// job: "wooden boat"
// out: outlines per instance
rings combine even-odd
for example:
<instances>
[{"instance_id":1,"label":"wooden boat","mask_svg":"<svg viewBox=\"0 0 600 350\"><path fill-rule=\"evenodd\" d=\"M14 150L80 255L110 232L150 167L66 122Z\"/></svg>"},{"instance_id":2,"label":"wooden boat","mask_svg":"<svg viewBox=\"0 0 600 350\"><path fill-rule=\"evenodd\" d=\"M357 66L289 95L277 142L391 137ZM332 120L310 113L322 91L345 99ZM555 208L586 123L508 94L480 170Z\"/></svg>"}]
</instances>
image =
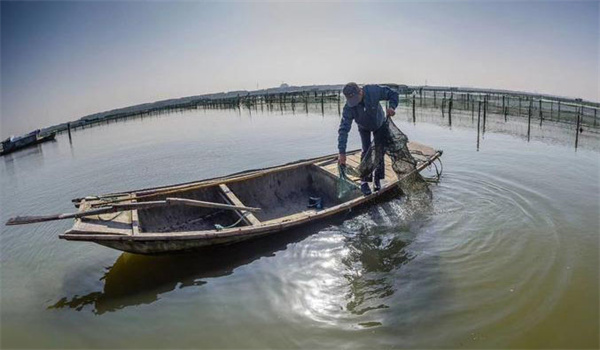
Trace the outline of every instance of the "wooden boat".
<instances>
[{"instance_id":1,"label":"wooden boat","mask_svg":"<svg viewBox=\"0 0 600 350\"><path fill-rule=\"evenodd\" d=\"M56 132L51 133L46 135L41 135L39 129L22 136L14 138L8 138L1 143L2 147L2 150L0 150L0 155L4 155L18 150L27 147L55 139Z\"/></svg>"},{"instance_id":2,"label":"wooden boat","mask_svg":"<svg viewBox=\"0 0 600 350\"><path fill-rule=\"evenodd\" d=\"M352 176L350 190L343 198L338 198L337 186L339 178L336 154L258 170L253 170L227 176L183 184L82 198L72 200L81 213L115 204L132 205L133 209L113 213L77 218L72 228L58 237L66 240L94 242L112 248L133 253L148 254L166 253L234 243L280 232L290 228L326 218L366 204L398 191L398 176L391 170L391 160L386 156L386 178L380 191L364 197L359 190L360 179ZM440 157L442 152L411 141L409 148L418 163L416 171L420 171ZM174 197L178 200L203 201L236 206L233 210L176 205L151 206ZM348 167L357 167L361 153L357 150L347 154ZM321 197L323 209L308 208L309 197ZM259 207L261 211L253 212L237 208L246 206ZM146 202L150 207L143 207Z\"/></svg>"}]
</instances>

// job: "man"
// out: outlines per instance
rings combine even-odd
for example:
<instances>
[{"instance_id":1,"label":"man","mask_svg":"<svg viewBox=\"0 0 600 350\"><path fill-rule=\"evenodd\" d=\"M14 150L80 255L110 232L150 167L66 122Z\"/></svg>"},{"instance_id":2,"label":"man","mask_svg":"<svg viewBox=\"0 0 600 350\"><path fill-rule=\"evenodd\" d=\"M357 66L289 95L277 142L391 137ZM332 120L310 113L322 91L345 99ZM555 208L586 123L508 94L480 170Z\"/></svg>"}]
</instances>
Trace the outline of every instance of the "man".
<instances>
[{"instance_id":1,"label":"man","mask_svg":"<svg viewBox=\"0 0 600 350\"><path fill-rule=\"evenodd\" d=\"M362 89L355 83L351 82L344 87L343 92L347 101L343 109L343 113L338 132L339 165L346 165L346 156L347 138L352 125L353 120L357 123L362 143L362 150L361 159L364 158L371 144L371 134L373 134L374 143L376 147L383 147L383 143L387 133L386 126L387 117L395 116L395 110L399 102L399 98L398 93L387 87L376 85L365 85ZM380 162L375 172L374 185L374 190L377 191L381 188L381 181L384 177L385 166L384 162ZM368 183L372 177L369 174L361 179L361 192L365 195L371 195L371 190ZM380 104L384 99L389 101L389 108L384 112Z\"/></svg>"}]
</instances>

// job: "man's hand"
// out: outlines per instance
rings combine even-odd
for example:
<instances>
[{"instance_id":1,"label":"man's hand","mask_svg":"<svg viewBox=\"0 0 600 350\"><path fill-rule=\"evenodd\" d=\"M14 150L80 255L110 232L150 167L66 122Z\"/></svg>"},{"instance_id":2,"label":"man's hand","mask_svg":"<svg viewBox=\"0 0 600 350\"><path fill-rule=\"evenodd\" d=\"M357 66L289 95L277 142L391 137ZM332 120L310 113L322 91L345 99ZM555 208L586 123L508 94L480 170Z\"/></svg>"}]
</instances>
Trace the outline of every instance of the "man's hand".
<instances>
[{"instance_id":1,"label":"man's hand","mask_svg":"<svg viewBox=\"0 0 600 350\"><path fill-rule=\"evenodd\" d=\"M345 165L346 163L346 155L340 153L338 157L338 163L341 165Z\"/></svg>"},{"instance_id":2,"label":"man's hand","mask_svg":"<svg viewBox=\"0 0 600 350\"><path fill-rule=\"evenodd\" d=\"M391 108L388 108L386 111L386 115L387 117L391 117L395 115L395 110Z\"/></svg>"}]
</instances>

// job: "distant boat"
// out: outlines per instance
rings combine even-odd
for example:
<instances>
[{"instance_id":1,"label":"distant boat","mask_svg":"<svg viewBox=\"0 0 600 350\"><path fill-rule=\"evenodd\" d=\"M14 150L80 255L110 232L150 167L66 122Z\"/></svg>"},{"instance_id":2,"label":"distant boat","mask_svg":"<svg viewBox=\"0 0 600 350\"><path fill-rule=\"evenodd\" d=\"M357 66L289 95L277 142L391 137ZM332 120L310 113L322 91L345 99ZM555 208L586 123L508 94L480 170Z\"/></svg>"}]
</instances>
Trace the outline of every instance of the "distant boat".
<instances>
[{"instance_id":1,"label":"distant boat","mask_svg":"<svg viewBox=\"0 0 600 350\"><path fill-rule=\"evenodd\" d=\"M47 141L54 140L57 132L53 132L45 135L41 135L40 130L36 130L24 135L17 137L10 137L5 140L1 142L2 148L0 151L0 155L4 155L18 150L27 147Z\"/></svg>"},{"instance_id":2,"label":"distant boat","mask_svg":"<svg viewBox=\"0 0 600 350\"><path fill-rule=\"evenodd\" d=\"M441 156L442 152L421 144L409 141L408 148L418 163L416 169L399 177L391 168L391 160L386 156L386 180L380 190L364 197L359 189L360 179L348 174L348 180L341 180L338 173L337 154L310 159L264 169L252 170L222 177L175 185L74 199L73 203L80 209L76 213L41 216L22 216L10 219L6 224L15 225L74 218L75 222L72 228L58 237L68 240L92 242L119 250L142 254L162 254L220 245L225 245L281 232L294 227L324 219L401 193L398 186L401 179L415 171L421 171ZM360 161L360 150L347 153L347 167L356 168ZM340 181L346 183L341 196L339 190Z\"/></svg>"}]
</instances>

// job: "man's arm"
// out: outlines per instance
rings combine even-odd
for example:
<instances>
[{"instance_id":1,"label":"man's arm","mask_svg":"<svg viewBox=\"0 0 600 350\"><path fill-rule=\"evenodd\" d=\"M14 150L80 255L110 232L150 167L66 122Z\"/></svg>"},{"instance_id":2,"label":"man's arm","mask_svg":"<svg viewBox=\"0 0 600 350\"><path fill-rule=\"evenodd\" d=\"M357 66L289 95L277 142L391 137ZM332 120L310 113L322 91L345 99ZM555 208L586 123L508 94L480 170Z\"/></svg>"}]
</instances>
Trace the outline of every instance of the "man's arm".
<instances>
[{"instance_id":1,"label":"man's arm","mask_svg":"<svg viewBox=\"0 0 600 350\"><path fill-rule=\"evenodd\" d=\"M348 134L351 129L353 118L352 114L349 107L345 106L343 112L338 131L338 147L340 158L344 157L345 161L345 155L346 151ZM340 161L343 165L345 162Z\"/></svg>"},{"instance_id":2,"label":"man's arm","mask_svg":"<svg viewBox=\"0 0 600 350\"><path fill-rule=\"evenodd\" d=\"M390 88L386 86L378 86L379 88L379 100L385 100L389 101L389 107L392 109L396 109L399 103L399 94Z\"/></svg>"},{"instance_id":3,"label":"man's arm","mask_svg":"<svg viewBox=\"0 0 600 350\"><path fill-rule=\"evenodd\" d=\"M379 101L385 100L389 101L389 107L386 112L386 116L390 117L395 115L395 110L399 103L399 94L390 88L385 86L377 86L379 91L378 95L379 97Z\"/></svg>"}]
</instances>

